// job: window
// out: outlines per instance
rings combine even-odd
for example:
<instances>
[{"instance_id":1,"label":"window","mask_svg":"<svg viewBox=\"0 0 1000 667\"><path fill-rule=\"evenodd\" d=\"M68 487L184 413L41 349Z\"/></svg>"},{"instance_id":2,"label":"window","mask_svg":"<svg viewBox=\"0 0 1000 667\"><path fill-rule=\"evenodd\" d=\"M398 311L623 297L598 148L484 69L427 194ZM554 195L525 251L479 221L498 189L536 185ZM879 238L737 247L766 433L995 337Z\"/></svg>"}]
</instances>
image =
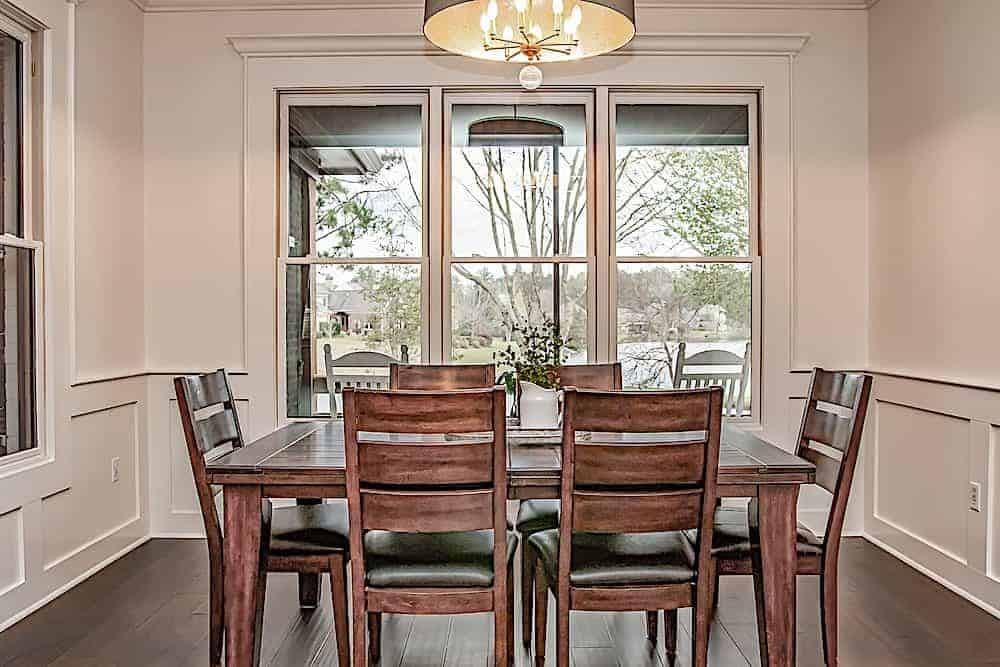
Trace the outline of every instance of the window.
<instances>
[{"instance_id":1,"label":"window","mask_svg":"<svg viewBox=\"0 0 1000 667\"><path fill-rule=\"evenodd\" d=\"M344 386L387 387L389 361L418 363L422 358L425 328L422 313L424 249L424 96L369 99L343 96L321 104L309 99L283 107L287 132L287 242L285 248L285 344L287 415L301 417L337 411L339 392Z\"/></svg>"},{"instance_id":2,"label":"window","mask_svg":"<svg viewBox=\"0 0 1000 667\"><path fill-rule=\"evenodd\" d=\"M614 236L616 272L617 357L622 361L625 386L634 388L683 387L722 383L726 387L728 413L739 417L750 413L753 256L756 244L752 199L751 103L735 104L693 103L689 100L658 103L623 95L614 97Z\"/></svg>"},{"instance_id":3,"label":"window","mask_svg":"<svg viewBox=\"0 0 1000 667\"><path fill-rule=\"evenodd\" d=\"M515 335L514 327L553 321L567 340L570 361L588 360L588 316L590 312L588 290L589 168L589 98L577 97L560 104L521 104L499 95L494 103L483 103L484 95L473 96L475 103L464 103L461 94L448 98L450 117L450 175L444 179L450 193L450 332L450 361L487 363Z\"/></svg>"},{"instance_id":4,"label":"window","mask_svg":"<svg viewBox=\"0 0 1000 667\"><path fill-rule=\"evenodd\" d=\"M346 386L387 387L389 362L482 363L518 337L517 328L552 320L567 341L567 363L621 360L625 385L635 390L723 384L729 416L751 417L760 364L753 342L759 329L758 285L756 96L751 94L680 94L580 91L511 92L433 91L415 93L301 94L281 96L282 237L279 273L283 278L283 354L287 417L306 417L338 411L340 391Z\"/></svg>"},{"instance_id":5,"label":"window","mask_svg":"<svg viewBox=\"0 0 1000 667\"><path fill-rule=\"evenodd\" d=\"M30 35L0 18L0 101L0 230L0 345L0 455L10 462L39 448L36 398L38 394L38 352L36 348L36 330L41 244L33 238L25 179L30 172L26 164L26 120L29 49Z\"/></svg>"}]
</instances>

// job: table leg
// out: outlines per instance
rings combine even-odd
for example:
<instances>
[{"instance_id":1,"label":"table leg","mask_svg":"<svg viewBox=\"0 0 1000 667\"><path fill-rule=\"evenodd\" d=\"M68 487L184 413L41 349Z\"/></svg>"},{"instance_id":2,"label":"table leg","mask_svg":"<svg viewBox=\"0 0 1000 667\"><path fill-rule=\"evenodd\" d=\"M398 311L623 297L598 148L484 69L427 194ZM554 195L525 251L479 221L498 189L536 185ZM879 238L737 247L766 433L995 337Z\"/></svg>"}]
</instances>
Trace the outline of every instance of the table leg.
<instances>
[{"instance_id":1,"label":"table leg","mask_svg":"<svg viewBox=\"0 0 1000 667\"><path fill-rule=\"evenodd\" d=\"M263 603L260 583L261 567L261 538L262 510L260 485L226 485L224 489L225 528L223 544L224 560L224 604L226 667L252 667L258 664L260 649L260 634L257 630L258 612Z\"/></svg>"},{"instance_id":2,"label":"table leg","mask_svg":"<svg viewBox=\"0 0 1000 667\"><path fill-rule=\"evenodd\" d=\"M796 544L797 522L796 508L799 486L795 484L782 485L760 485L750 516L751 542L755 547L753 551L758 625L762 665L792 667L796 662Z\"/></svg>"},{"instance_id":3,"label":"table leg","mask_svg":"<svg viewBox=\"0 0 1000 667\"><path fill-rule=\"evenodd\" d=\"M299 599L299 604L301 608L318 608L320 604L322 589L320 585L321 575L318 573L298 573ZM300 506L318 505L322 503L322 499L302 498L296 499L296 504Z\"/></svg>"}]
</instances>

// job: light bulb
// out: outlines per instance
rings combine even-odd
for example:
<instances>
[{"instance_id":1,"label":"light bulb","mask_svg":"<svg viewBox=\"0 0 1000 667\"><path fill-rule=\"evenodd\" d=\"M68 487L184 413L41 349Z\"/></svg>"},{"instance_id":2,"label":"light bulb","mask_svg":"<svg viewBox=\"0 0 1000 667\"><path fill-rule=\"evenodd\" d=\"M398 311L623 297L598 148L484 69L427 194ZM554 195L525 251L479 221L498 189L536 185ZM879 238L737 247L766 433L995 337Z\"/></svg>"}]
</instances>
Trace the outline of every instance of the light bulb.
<instances>
[{"instance_id":1,"label":"light bulb","mask_svg":"<svg viewBox=\"0 0 1000 667\"><path fill-rule=\"evenodd\" d=\"M557 15L557 16L562 14L564 10L564 4L563 0L552 0L552 8L553 14Z\"/></svg>"},{"instance_id":2,"label":"light bulb","mask_svg":"<svg viewBox=\"0 0 1000 667\"><path fill-rule=\"evenodd\" d=\"M563 30L565 34L571 37L575 35L578 25L570 18L564 22Z\"/></svg>"},{"instance_id":3,"label":"light bulb","mask_svg":"<svg viewBox=\"0 0 1000 667\"><path fill-rule=\"evenodd\" d=\"M527 0L515 0L514 4L516 11L520 13L524 13L527 8L527 4L528 4Z\"/></svg>"},{"instance_id":4,"label":"light bulb","mask_svg":"<svg viewBox=\"0 0 1000 667\"><path fill-rule=\"evenodd\" d=\"M539 24L534 24L529 32L537 39L539 39L543 36L543 32Z\"/></svg>"},{"instance_id":5,"label":"light bulb","mask_svg":"<svg viewBox=\"0 0 1000 667\"><path fill-rule=\"evenodd\" d=\"M508 24L503 30L502 36L504 40L509 41L513 41L514 36L514 32L512 27Z\"/></svg>"},{"instance_id":6,"label":"light bulb","mask_svg":"<svg viewBox=\"0 0 1000 667\"><path fill-rule=\"evenodd\" d=\"M579 5L575 5L572 10L570 17L573 22L578 28L582 21L582 11Z\"/></svg>"},{"instance_id":7,"label":"light bulb","mask_svg":"<svg viewBox=\"0 0 1000 667\"><path fill-rule=\"evenodd\" d=\"M480 25L482 30L484 34L488 35L490 33L491 25L491 20L487 14L483 13L480 19Z\"/></svg>"},{"instance_id":8,"label":"light bulb","mask_svg":"<svg viewBox=\"0 0 1000 667\"><path fill-rule=\"evenodd\" d=\"M487 7L487 12L488 17L491 21L495 19L498 15L498 6L496 0L490 0L490 1Z\"/></svg>"}]
</instances>

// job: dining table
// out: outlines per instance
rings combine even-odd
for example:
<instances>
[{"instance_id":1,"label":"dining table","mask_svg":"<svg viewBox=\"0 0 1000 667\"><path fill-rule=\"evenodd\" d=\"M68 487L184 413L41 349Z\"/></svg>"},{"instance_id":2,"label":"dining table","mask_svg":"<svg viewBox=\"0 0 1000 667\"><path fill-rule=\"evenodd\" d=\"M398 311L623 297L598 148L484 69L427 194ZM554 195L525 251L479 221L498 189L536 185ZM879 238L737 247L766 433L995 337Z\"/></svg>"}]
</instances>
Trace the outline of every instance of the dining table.
<instances>
[{"instance_id":1,"label":"dining table","mask_svg":"<svg viewBox=\"0 0 1000 667\"><path fill-rule=\"evenodd\" d=\"M297 499L301 502L347 497L343 420L294 421L251 443L209 461L206 468L210 484L222 486L224 498L224 575L226 664L230 667L252 666L259 655L260 630L258 610L264 592L257 586L262 546L262 500L266 498ZM763 589L757 596L757 613L763 665L788 666L795 664L797 502L800 485L815 482L815 465L766 440L756 431L728 420L722 429L717 488L721 497L757 498L758 525L753 538ZM561 473L561 430L523 430L514 426L508 427L508 495L511 500L559 498ZM309 582L310 575L300 575L300 584L318 593L318 582Z\"/></svg>"}]
</instances>

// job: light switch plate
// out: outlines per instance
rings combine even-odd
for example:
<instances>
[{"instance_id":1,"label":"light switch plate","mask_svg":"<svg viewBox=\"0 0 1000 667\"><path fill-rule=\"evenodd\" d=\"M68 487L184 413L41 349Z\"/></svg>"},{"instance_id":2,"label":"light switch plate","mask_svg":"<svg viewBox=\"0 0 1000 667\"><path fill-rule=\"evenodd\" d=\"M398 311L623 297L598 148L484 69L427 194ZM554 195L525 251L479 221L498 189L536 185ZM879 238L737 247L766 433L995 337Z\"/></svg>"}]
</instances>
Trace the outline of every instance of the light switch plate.
<instances>
[{"instance_id":1,"label":"light switch plate","mask_svg":"<svg viewBox=\"0 0 1000 667\"><path fill-rule=\"evenodd\" d=\"M970 482L969 491L969 509L976 512L981 512L981 485L976 482Z\"/></svg>"}]
</instances>

